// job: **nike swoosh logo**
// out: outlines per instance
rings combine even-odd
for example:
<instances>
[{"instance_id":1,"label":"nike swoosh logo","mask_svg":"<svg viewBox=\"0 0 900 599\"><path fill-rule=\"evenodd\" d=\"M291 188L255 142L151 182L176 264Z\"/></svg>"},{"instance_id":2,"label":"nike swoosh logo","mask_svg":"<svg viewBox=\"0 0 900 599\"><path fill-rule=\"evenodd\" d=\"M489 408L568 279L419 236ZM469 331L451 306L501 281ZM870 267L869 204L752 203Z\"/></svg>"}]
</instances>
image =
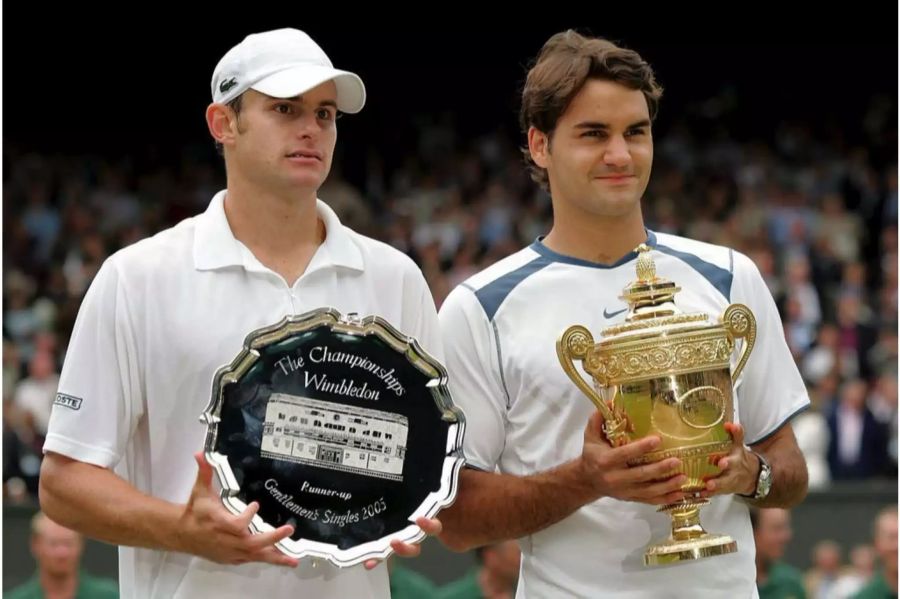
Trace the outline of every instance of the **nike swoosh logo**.
<instances>
[{"instance_id":1,"label":"nike swoosh logo","mask_svg":"<svg viewBox=\"0 0 900 599\"><path fill-rule=\"evenodd\" d=\"M610 313L605 307L603 313L603 314L605 318L609 319L614 317L627 311L628 308L624 308L620 310Z\"/></svg>"}]
</instances>

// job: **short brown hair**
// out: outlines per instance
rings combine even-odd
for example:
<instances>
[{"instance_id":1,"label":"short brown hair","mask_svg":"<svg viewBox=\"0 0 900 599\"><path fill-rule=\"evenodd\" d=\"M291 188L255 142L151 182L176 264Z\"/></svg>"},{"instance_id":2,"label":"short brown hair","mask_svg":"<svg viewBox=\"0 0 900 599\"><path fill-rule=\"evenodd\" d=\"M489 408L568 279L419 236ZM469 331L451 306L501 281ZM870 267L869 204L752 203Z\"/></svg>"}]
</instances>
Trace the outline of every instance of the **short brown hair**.
<instances>
[{"instance_id":1,"label":"short brown hair","mask_svg":"<svg viewBox=\"0 0 900 599\"><path fill-rule=\"evenodd\" d=\"M544 45L528 73L522 96L520 115L520 123L525 135L532 126L549 136L553 133L559 119L574 98L590 78L612 81L643 93L647 101L651 122L656 116L663 89L657 84L652 68L634 51L623 48L605 39L587 37L570 29L552 36ZM523 152L533 180L549 191L547 170L535 165L526 146Z\"/></svg>"}]
</instances>

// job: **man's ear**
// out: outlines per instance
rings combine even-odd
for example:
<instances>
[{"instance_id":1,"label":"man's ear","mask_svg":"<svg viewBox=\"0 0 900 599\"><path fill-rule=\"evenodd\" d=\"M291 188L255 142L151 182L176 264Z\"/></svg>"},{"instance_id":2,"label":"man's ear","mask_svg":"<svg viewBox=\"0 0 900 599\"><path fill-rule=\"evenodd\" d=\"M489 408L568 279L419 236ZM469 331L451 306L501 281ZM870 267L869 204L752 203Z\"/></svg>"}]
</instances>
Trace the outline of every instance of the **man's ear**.
<instances>
[{"instance_id":1,"label":"man's ear","mask_svg":"<svg viewBox=\"0 0 900 599\"><path fill-rule=\"evenodd\" d=\"M233 145L234 140L238 133L237 122L237 116L233 110L228 106L223 104L213 103L208 106L206 110L206 120L209 131L215 141L225 146Z\"/></svg>"},{"instance_id":2,"label":"man's ear","mask_svg":"<svg viewBox=\"0 0 900 599\"><path fill-rule=\"evenodd\" d=\"M542 168L547 168L550 151L550 141L549 136L545 133L532 126L528 131L528 145L530 154L536 165Z\"/></svg>"}]
</instances>

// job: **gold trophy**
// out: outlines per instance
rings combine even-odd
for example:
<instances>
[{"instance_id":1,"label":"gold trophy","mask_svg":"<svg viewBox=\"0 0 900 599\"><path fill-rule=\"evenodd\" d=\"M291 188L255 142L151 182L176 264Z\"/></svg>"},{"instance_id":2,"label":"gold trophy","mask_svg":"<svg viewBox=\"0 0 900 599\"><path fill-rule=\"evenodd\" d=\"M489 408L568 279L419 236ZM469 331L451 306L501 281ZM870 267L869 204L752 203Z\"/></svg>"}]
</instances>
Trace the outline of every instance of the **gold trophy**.
<instances>
[{"instance_id":1,"label":"gold trophy","mask_svg":"<svg viewBox=\"0 0 900 599\"><path fill-rule=\"evenodd\" d=\"M567 329L557 342L557 354L565 372L597 407L604 417L603 433L614 448L654 433L662 439L658 449L630 463L636 465L677 457L687 478L681 489L688 495L681 501L658 508L672 517L671 538L650 545L644 553L645 566L669 564L735 552L738 546L731 536L707 533L700 524L699 511L709 500L698 497L706 480L719 474L718 460L730 451L733 441L723 425L733 419L733 385L747 361L756 339L756 321L750 309L741 304L730 304L716 323L703 313L682 314L674 305L674 297L682 288L657 276L649 246L641 243L636 267L638 280L626 287L621 298L629 304L629 312L624 323L606 328L596 344L590 331L578 324ZM733 374L729 369L736 338L745 340ZM594 379L593 387L576 371L575 362L580 361L585 371Z\"/></svg>"}]
</instances>

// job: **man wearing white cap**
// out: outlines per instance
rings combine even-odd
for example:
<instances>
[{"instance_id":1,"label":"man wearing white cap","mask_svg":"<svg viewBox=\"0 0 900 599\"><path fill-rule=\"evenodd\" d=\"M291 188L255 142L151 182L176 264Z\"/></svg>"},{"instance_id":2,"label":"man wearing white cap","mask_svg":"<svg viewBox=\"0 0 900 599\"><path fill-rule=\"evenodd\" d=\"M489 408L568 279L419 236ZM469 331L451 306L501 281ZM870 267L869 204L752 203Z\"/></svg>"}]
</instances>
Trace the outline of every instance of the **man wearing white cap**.
<instances>
[{"instance_id":1,"label":"man wearing white cap","mask_svg":"<svg viewBox=\"0 0 900 599\"><path fill-rule=\"evenodd\" d=\"M206 406L215 370L233 359L249 332L292 315L329 305L343 313L378 314L418 340L431 354L441 355L435 306L420 270L401 252L347 229L316 194L329 172L335 144L337 112L357 113L365 103L365 89L358 75L336 69L321 48L305 33L290 28L252 35L226 53L215 69L206 123L225 160L228 187L214 196L206 212L113 254L103 265L85 298L70 341L46 441L40 491L42 507L52 519L92 537L120 545L120 582L122 598L267 597L389 597L385 565L340 569L282 555L273 544L293 534L290 525L255 536L247 528L258 507L255 502L237 517L224 509L212 487L212 471L199 452L207 429L197 418ZM415 556L419 547L393 541L399 555ZM430 534L439 532L438 521L420 519L417 523Z\"/></svg>"}]
</instances>

